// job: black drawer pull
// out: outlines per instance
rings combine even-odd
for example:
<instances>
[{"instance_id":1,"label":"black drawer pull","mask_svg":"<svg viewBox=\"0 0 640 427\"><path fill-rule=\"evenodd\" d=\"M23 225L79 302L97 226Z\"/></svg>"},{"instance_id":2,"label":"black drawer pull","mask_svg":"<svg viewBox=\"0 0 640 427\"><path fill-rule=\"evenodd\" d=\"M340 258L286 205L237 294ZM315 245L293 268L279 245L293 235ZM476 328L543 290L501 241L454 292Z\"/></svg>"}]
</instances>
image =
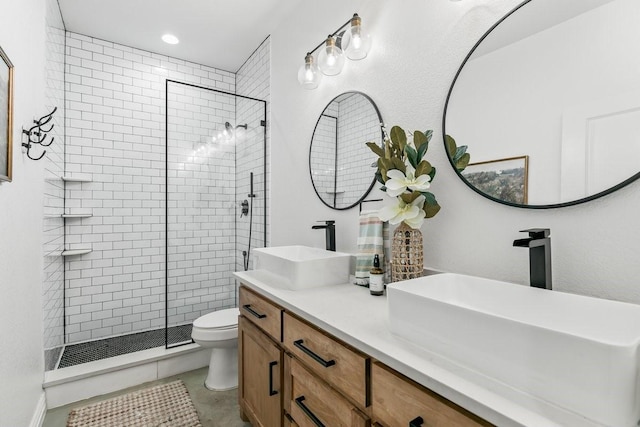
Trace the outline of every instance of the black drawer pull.
<instances>
[{"instance_id":1,"label":"black drawer pull","mask_svg":"<svg viewBox=\"0 0 640 427\"><path fill-rule=\"evenodd\" d=\"M325 427L325 426L313 413L303 402L305 399L304 395L299 397L295 399L296 404L300 407L300 408L313 422L317 427Z\"/></svg>"},{"instance_id":2,"label":"black drawer pull","mask_svg":"<svg viewBox=\"0 0 640 427\"><path fill-rule=\"evenodd\" d=\"M424 421L422 417L419 416L409 422L409 427L420 427L423 425Z\"/></svg>"},{"instance_id":3,"label":"black drawer pull","mask_svg":"<svg viewBox=\"0 0 640 427\"><path fill-rule=\"evenodd\" d=\"M269 363L269 396L273 396L279 393L277 392L279 391L273 390L273 367L277 365L278 363L277 361L273 361Z\"/></svg>"},{"instance_id":4,"label":"black drawer pull","mask_svg":"<svg viewBox=\"0 0 640 427\"><path fill-rule=\"evenodd\" d=\"M244 310L245 309L251 314L257 318L260 319L266 318L268 316L265 314L261 314L252 309L250 304L245 304L247 305L243 305Z\"/></svg>"},{"instance_id":5,"label":"black drawer pull","mask_svg":"<svg viewBox=\"0 0 640 427\"><path fill-rule=\"evenodd\" d=\"M326 368L332 366L336 364L335 360L329 360L328 362L308 348L303 345L304 339L300 339L295 341L294 342L294 346L298 348L317 362Z\"/></svg>"}]
</instances>

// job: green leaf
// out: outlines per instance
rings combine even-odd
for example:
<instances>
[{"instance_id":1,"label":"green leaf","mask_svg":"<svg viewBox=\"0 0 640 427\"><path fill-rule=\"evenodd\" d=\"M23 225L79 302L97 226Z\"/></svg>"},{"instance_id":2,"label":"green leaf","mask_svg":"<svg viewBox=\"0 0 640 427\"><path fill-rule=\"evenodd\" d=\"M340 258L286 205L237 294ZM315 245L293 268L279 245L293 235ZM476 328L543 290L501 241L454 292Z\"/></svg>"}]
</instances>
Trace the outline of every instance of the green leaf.
<instances>
[{"instance_id":1,"label":"green leaf","mask_svg":"<svg viewBox=\"0 0 640 427\"><path fill-rule=\"evenodd\" d=\"M458 171L461 172L467 167L470 161L470 154L466 152L455 164L455 166Z\"/></svg>"},{"instance_id":2,"label":"green leaf","mask_svg":"<svg viewBox=\"0 0 640 427\"><path fill-rule=\"evenodd\" d=\"M464 146L457 147L455 154L453 158L454 162L456 162L466 153L467 147L466 145Z\"/></svg>"},{"instance_id":3,"label":"green leaf","mask_svg":"<svg viewBox=\"0 0 640 427\"><path fill-rule=\"evenodd\" d=\"M432 167L431 171L428 173L430 177L430 182L433 182L435 178L436 172L436 168L434 167Z\"/></svg>"},{"instance_id":4,"label":"green leaf","mask_svg":"<svg viewBox=\"0 0 640 427\"><path fill-rule=\"evenodd\" d=\"M422 160L418 165L415 172L415 177L422 176L420 175L428 174L431 172L432 168L431 164L427 161L426 160Z\"/></svg>"},{"instance_id":5,"label":"green leaf","mask_svg":"<svg viewBox=\"0 0 640 427\"><path fill-rule=\"evenodd\" d=\"M380 157L377 162L378 166L378 170L380 173L383 180L382 184L383 183L386 182L387 178L387 173L386 175L388 169L392 168L391 162L387 159Z\"/></svg>"},{"instance_id":6,"label":"green leaf","mask_svg":"<svg viewBox=\"0 0 640 427\"><path fill-rule=\"evenodd\" d=\"M438 205L430 205L425 203L424 208L423 208L425 212L426 216L426 218L430 218L434 217L440 210L442 208Z\"/></svg>"},{"instance_id":7,"label":"green leaf","mask_svg":"<svg viewBox=\"0 0 640 427\"><path fill-rule=\"evenodd\" d=\"M415 149L410 146L406 145L408 146L405 146L405 152L408 158L410 163L414 168L414 170L417 166L417 153Z\"/></svg>"},{"instance_id":8,"label":"green leaf","mask_svg":"<svg viewBox=\"0 0 640 427\"><path fill-rule=\"evenodd\" d=\"M410 193L404 193L400 195L402 199L406 204L410 204L411 203L421 195L421 193L417 191L414 191Z\"/></svg>"},{"instance_id":9,"label":"green leaf","mask_svg":"<svg viewBox=\"0 0 640 427\"><path fill-rule=\"evenodd\" d=\"M428 140L426 135L420 131L416 130L413 135L414 140L414 144L417 150L420 151L420 150L423 145L427 145L428 147ZM426 148L423 150L426 151Z\"/></svg>"},{"instance_id":10,"label":"green leaf","mask_svg":"<svg viewBox=\"0 0 640 427\"><path fill-rule=\"evenodd\" d=\"M391 163L392 167L388 169L397 169L401 171L402 173L406 175L406 165L399 158L395 157L391 158Z\"/></svg>"},{"instance_id":11,"label":"green leaf","mask_svg":"<svg viewBox=\"0 0 640 427\"><path fill-rule=\"evenodd\" d=\"M457 149L455 139L449 135L445 135L445 142L447 150L449 157L453 159Z\"/></svg>"},{"instance_id":12,"label":"green leaf","mask_svg":"<svg viewBox=\"0 0 640 427\"><path fill-rule=\"evenodd\" d=\"M390 140L385 140L384 145L385 149L385 153L384 157L387 158L391 158L391 155L392 149Z\"/></svg>"},{"instance_id":13,"label":"green leaf","mask_svg":"<svg viewBox=\"0 0 640 427\"><path fill-rule=\"evenodd\" d=\"M383 148L378 145L374 142L367 142L366 145L376 154L380 157L384 157L385 153Z\"/></svg>"},{"instance_id":14,"label":"green leaf","mask_svg":"<svg viewBox=\"0 0 640 427\"><path fill-rule=\"evenodd\" d=\"M424 192L420 193L425 197L425 203L429 205L436 205L438 204L434 194L429 192Z\"/></svg>"},{"instance_id":15,"label":"green leaf","mask_svg":"<svg viewBox=\"0 0 640 427\"><path fill-rule=\"evenodd\" d=\"M433 130L426 130L424 133L427 138L427 142L430 142L433 134Z\"/></svg>"},{"instance_id":16,"label":"green leaf","mask_svg":"<svg viewBox=\"0 0 640 427\"><path fill-rule=\"evenodd\" d=\"M417 153L417 162L419 163L423 158L427 151L428 147L428 143L424 143L418 148Z\"/></svg>"},{"instance_id":17,"label":"green leaf","mask_svg":"<svg viewBox=\"0 0 640 427\"><path fill-rule=\"evenodd\" d=\"M390 137L393 143L396 144L400 152L403 152L407 142L406 134L404 130L398 126L393 126L390 133Z\"/></svg>"}]
</instances>

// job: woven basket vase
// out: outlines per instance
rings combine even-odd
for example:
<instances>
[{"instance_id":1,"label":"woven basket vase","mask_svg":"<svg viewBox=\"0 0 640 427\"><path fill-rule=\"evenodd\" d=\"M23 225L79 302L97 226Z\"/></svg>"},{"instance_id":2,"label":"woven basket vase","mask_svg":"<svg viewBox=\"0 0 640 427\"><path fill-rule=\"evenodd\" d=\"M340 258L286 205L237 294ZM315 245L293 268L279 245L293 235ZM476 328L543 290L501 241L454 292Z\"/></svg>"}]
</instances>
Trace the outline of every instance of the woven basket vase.
<instances>
[{"instance_id":1,"label":"woven basket vase","mask_svg":"<svg viewBox=\"0 0 640 427\"><path fill-rule=\"evenodd\" d=\"M420 277L423 275L423 242L421 230L411 228L403 222L395 230L392 241L391 278L392 282L395 282Z\"/></svg>"}]
</instances>

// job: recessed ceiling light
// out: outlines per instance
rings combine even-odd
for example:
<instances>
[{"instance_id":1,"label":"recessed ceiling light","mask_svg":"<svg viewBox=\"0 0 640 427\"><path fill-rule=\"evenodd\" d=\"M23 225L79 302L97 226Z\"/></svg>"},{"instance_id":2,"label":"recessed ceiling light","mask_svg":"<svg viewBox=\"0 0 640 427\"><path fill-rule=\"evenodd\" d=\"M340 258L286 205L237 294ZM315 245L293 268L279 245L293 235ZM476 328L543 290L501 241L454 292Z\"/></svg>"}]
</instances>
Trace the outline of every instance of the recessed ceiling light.
<instances>
[{"instance_id":1,"label":"recessed ceiling light","mask_svg":"<svg viewBox=\"0 0 640 427\"><path fill-rule=\"evenodd\" d=\"M179 39L175 36L171 34L166 34L162 36L162 40L167 43L170 44L177 44L179 43Z\"/></svg>"}]
</instances>

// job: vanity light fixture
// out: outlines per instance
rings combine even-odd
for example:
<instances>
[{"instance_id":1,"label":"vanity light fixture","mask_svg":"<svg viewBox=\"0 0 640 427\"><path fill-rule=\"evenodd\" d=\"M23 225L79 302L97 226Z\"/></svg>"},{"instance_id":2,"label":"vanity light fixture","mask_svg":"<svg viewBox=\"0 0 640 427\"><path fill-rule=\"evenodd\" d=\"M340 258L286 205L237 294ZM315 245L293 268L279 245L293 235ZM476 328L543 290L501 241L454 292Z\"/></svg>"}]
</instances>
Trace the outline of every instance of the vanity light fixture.
<instances>
[{"instance_id":1,"label":"vanity light fixture","mask_svg":"<svg viewBox=\"0 0 640 427\"><path fill-rule=\"evenodd\" d=\"M345 32L342 38L342 45L347 57L352 60L360 60L365 58L369 51L371 44L371 39L370 34L363 29L361 23L361 18L355 13L350 22L351 24L350 28Z\"/></svg>"},{"instance_id":2,"label":"vanity light fixture","mask_svg":"<svg viewBox=\"0 0 640 427\"><path fill-rule=\"evenodd\" d=\"M179 43L179 39L175 36L171 34L165 34L162 36L162 40L166 43L174 45Z\"/></svg>"},{"instance_id":3,"label":"vanity light fixture","mask_svg":"<svg viewBox=\"0 0 640 427\"><path fill-rule=\"evenodd\" d=\"M298 72L298 80L301 85L306 89L313 89L317 88L322 78L322 74L318 68L311 53L307 53L305 57L305 62L300 68Z\"/></svg>"},{"instance_id":4,"label":"vanity light fixture","mask_svg":"<svg viewBox=\"0 0 640 427\"><path fill-rule=\"evenodd\" d=\"M337 75L341 72L345 62L344 54L341 48L336 45L336 38L330 34L326 40L325 47L321 49L318 55L318 66L322 73L329 76Z\"/></svg>"},{"instance_id":5,"label":"vanity light fixture","mask_svg":"<svg viewBox=\"0 0 640 427\"><path fill-rule=\"evenodd\" d=\"M344 24L317 46L305 55L305 62L300 68L298 72L298 80L301 86L306 89L314 89L318 87L322 74L332 76L339 74L343 69L345 62L345 53L348 58L352 60L360 60L366 58L371 46L371 37L362 27L362 21L356 12L351 19ZM320 48L317 59L317 64L312 54ZM350 25L346 31L345 28Z\"/></svg>"}]
</instances>

